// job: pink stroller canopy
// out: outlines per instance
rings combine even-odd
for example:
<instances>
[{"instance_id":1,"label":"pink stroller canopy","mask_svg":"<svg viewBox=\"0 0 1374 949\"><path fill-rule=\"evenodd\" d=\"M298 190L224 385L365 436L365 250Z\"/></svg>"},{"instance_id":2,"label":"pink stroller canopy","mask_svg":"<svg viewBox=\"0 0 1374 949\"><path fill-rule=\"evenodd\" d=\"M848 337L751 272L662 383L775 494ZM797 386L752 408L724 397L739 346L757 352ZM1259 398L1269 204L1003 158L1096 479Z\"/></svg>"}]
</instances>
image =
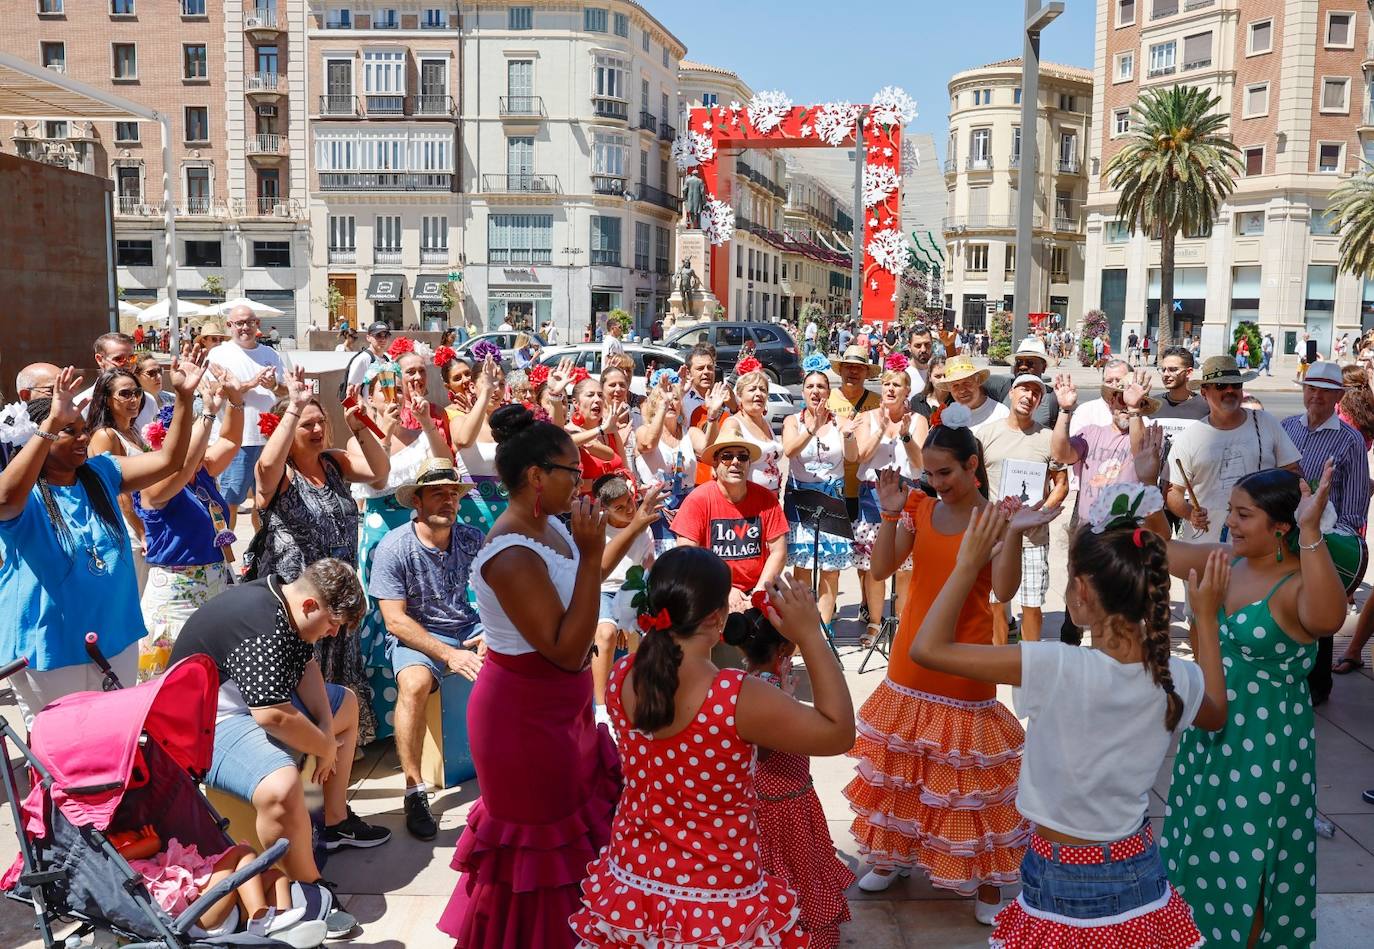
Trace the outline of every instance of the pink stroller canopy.
<instances>
[{"instance_id":1,"label":"pink stroller canopy","mask_svg":"<svg viewBox=\"0 0 1374 949\"><path fill-rule=\"evenodd\" d=\"M195 655L178 662L157 679L129 688L108 692L81 692L64 697L36 714L31 731L31 750L53 776L52 801L75 826L92 825L98 830L106 830L127 789L138 751L140 734L145 731L177 764L199 778L208 770L212 759L219 679L217 670L209 656ZM35 814L29 813L25 824L31 826Z\"/></svg>"}]
</instances>

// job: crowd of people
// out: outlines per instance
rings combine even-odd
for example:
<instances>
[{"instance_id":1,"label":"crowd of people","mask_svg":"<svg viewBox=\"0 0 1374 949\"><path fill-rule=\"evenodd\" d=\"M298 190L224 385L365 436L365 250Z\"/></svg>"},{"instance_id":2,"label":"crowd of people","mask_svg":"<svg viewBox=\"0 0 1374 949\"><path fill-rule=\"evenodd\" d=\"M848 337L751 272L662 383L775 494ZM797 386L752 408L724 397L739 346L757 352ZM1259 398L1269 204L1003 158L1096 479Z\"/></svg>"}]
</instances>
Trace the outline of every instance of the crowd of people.
<instances>
[{"instance_id":1,"label":"crowd of people","mask_svg":"<svg viewBox=\"0 0 1374 949\"><path fill-rule=\"evenodd\" d=\"M506 359L495 345L429 348L379 322L367 327L336 391L325 391L260 337L258 318L241 306L168 363L114 332L94 340L95 381L84 390L75 369L34 363L17 375L18 402L1 412L0 661L29 660L12 682L24 722L63 695L101 687L83 644L92 630L122 682L150 679L190 655L207 655L220 672L219 705L207 786L251 804L260 841L288 840L274 905L255 895L238 922L202 921L280 937L347 934L356 922L335 903L314 853L386 845L391 833L351 810L346 794L359 748L392 738L404 778L404 828L420 841L438 835L421 764L427 700L450 674L473 681L465 721L480 791L451 861L459 877L438 925L462 947L646 945L838 945L851 884L874 893L916 870L970 902L996 945L1310 945L1315 937L1315 705L1329 699L1332 675L1356 670L1374 624L1361 617L1353 647L1334 663L1330 647L1363 571L1374 397L1363 369L1318 360L1304 368L1303 413L1283 420L1243 405L1245 373L1231 354L1198 359L1187 345L1104 358L1095 399L1052 370L1078 342L1065 330L1019 340L1005 374L974 362L981 340L928 327L803 329L801 407L776 429L769 417L770 375L748 355L723 379L708 343L642 378L609 333L602 372ZM856 712L836 656L837 596L846 571L860 584L861 647L884 646L888 673ZM810 773L809 757L846 754L856 763L847 788L862 877L838 859ZM1170 576L1185 582L1193 660L1170 655ZM1146 820L1147 795L1174 741L1180 742L1161 835ZM1065 618L1056 640L1043 639L1052 561L1064 563ZM323 790L323 826L313 833L300 760L308 754ZM796 699L795 659L804 664L810 702ZM996 699L997 683L1016 686L1014 712Z\"/></svg>"}]
</instances>

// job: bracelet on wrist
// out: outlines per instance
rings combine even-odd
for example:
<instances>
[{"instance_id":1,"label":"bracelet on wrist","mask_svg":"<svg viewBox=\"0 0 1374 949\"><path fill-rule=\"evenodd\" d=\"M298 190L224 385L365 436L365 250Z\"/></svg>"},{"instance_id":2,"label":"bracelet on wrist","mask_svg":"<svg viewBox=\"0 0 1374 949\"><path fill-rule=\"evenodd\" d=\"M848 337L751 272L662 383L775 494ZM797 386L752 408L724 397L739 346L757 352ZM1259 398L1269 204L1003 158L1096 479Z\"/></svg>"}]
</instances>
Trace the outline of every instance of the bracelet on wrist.
<instances>
[{"instance_id":1,"label":"bracelet on wrist","mask_svg":"<svg viewBox=\"0 0 1374 949\"><path fill-rule=\"evenodd\" d=\"M1310 545L1301 543L1300 538L1298 545L1300 550L1307 551L1314 551L1318 547L1325 542L1325 535L1319 535L1318 539Z\"/></svg>"},{"instance_id":2,"label":"bracelet on wrist","mask_svg":"<svg viewBox=\"0 0 1374 949\"><path fill-rule=\"evenodd\" d=\"M42 439L54 443L59 440L59 434L44 431L41 429L36 429L34 433L35 434Z\"/></svg>"},{"instance_id":3,"label":"bracelet on wrist","mask_svg":"<svg viewBox=\"0 0 1374 949\"><path fill-rule=\"evenodd\" d=\"M892 523L898 523L901 519L901 512L891 512L884 510L880 510L880 516L882 521Z\"/></svg>"}]
</instances>

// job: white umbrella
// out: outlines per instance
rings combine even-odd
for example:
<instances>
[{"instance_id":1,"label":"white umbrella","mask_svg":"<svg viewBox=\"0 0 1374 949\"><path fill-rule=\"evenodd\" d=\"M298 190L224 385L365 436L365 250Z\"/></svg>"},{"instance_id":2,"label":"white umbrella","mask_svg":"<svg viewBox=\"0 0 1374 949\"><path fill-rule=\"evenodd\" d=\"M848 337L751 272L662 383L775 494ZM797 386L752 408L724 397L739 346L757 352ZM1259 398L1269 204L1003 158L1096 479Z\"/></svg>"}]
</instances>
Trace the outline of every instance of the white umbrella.
<instances>
[{"instance_id":1,"label":"white umbrella","mask_svg":"<svg viewBox=\"0 0 1374 949\"><path fill-rule=\"evenodd\" d=\"M141 317L144 311L140 308L122 299L118 301L118 312L121 317L131 317L136 318Z\"/></svg>"},{"instance_id":2,"label":"white umbrella","mask_svg":"<svg viewBox=\"0 0 1374 949\"><path fill-rule=\"evenodd\" d=\"M283 315L283 311L264 303L244 297L237 297L218 304L213 304L206 309L213 309L218 316L227 316L230 311L237 307L242 306L249 307L257 317L273 317Z\"/></svg>"},{"instance_id":3,"label":"white umbrella","mask_svg":"<svg viewBox=\"0 0 1374 949\"><path fill-rule=\"evenodd\" d=\"M165 297L146 309L141 311L140 318L142 322L150 322L167 323L170 310L169 302ZM179 319L191 318L198 314L201 309L199 305L185 301L177 300L177 315Z\"/></svg>"}]
</instances>

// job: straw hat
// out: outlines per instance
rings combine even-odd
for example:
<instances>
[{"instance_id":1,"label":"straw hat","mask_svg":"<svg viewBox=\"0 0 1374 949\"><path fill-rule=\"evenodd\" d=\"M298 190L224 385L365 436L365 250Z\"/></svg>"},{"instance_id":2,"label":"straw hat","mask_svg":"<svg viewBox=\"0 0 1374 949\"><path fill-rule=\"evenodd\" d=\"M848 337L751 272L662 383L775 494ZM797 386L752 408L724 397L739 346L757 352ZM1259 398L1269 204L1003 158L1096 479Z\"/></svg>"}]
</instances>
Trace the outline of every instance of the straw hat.
<instances>
[{"instance_id":1,"label":"straw hat","mask_svg":"<svg viewBox=\"0 0 1374 949\"><path fill-rule=\"evenodd\" d=\"M943 382L947 385L976 375L978 384L984 383L990 374L990 369L975 367L969 356L960 354L948 359L945 364L945 378Z\"/></svg>"},{"instance_id":2,"label":"straw hat","mask_svg":"<svg viewBox=\"0 0 1374 949\"><path fill-rule=\"evenodd\" d=\"M1147 394L1142 400L1139 406L1140 412L1144 415L1153 415L1162 407L1161 400L1151 397ZM1124 393L1126 388L1125 379L1115 383L1103 382L1100 387L1101 396L1105 401L1111 393Z\"/></svg>"},{"instance_id":3,"label":"straw hat","mask_svg":"<svg viewBox=\"0 0 1374 949\"><path fill-rule=\"evenodd\" d=\"M1255 378L1257 373L1241 373L1234 357L1230 355L1215 355L1204 360L1201 373L1190 378L1188 385L1191 391L1199 391L1204 384L1243 384Z\"/></svg>"},{"instance_id":4,"label":"straw hat","mask_svg":"<svg viewBox=\"0 0 1374 949\"><path fill-rule=\"evenodd\" d=\"M208 320L200 326L198 336L200 338L218 338L227 340L229 336L218 322L214 320Z\"/></svg>"},{"instance_id":5,"label":"straw hat","mask_svg":"<svg viewBox=\"0 0 1374 949\"><path fill-rule=\"evenodd\" d=\"M414 480L398 487L395 492L396 501L403 507L413 507L418 490L423 487L451 485L459 487L461 494L476 487L474 483L462 480L453 462L445 458L428 458L420 465Z\"/></svg>"},{"instance_id":6,"label":"straw hat","mask_svg":"<svg viewBox=\"0 0 1374 949\"><path fill-rule=\"evenodd\" d=\"M881 367L871 362L867 350L862 346L852 345L846 348L841 357L833 357L829 360L832 370L839 374L839 365L851 364L865 367L868 379L874 379L881 373Z\"/></svg>"},{"instance_id":7,"label":"straw hat","mask_svg":"<svg viewBox=\"0 0 1374 949\"><path fill-rule=\"evenodd\" d=\"M726 448L742 448L747 450L749 454L749 461L751 465L759 460L762 454L760 447L751 441L736 436L732 437L719 438L705 449L702 456L714 466L716 452Z\"/></svg>"},{"instance_id":8,"label":"straw hat","mask_svg":"<svg viewBox=\"0 0 1374 949\"><path fill-rule=\"evenodd\" d=\"M1043 341L1040 337L1032 335L1023 339L1013 353L1013 359L1024 357L1032 357L1037 358L1048 365L1048 355Z\"/></svg>"}]
</instances>

